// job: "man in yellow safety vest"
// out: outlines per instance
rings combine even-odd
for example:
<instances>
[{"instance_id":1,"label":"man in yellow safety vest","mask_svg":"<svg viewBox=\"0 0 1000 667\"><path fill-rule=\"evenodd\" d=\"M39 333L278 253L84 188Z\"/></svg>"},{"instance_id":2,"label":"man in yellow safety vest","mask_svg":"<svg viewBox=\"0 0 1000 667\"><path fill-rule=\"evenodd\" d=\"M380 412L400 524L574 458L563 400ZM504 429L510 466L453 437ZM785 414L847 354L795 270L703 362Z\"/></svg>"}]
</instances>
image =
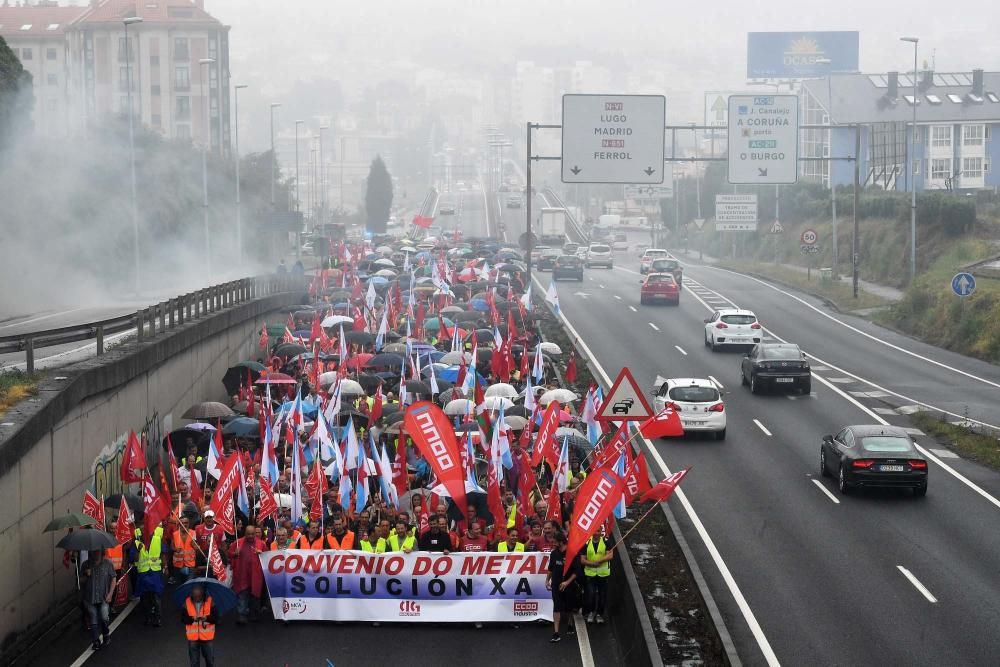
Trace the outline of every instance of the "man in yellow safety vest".
<instances>
[{"instance_id":1,"label":"man in yellow safety vest","mask_svg":"<svg viewBox=\"0 0 1000 667\"><path fill-rule=\"evenodd\" d=\"M605 622L604 613L607 597L607 582L610 575L610 562L613 558L613 549L608 549L604 538L603 531L598 531L587 544L586 554L582 561L584 567L585 583L585 601L584 612L587 622L601 624Z\"/></svg>"},{"instance_id":2,"label":"man in yellow safety vest","mask_svg":"<svg viewBox=\"0 0 1000 667\"><path fill-rule=\"evenodd\" d=\"M506 540L499 542L497 545L496 551L500 553L517 552L521 552L525 551L525 547L524 543L518 541L519 534L517 528L513 527L507 528L507 535Z\"/></svg>"},{"instance_id":3,"label":"man in yellow safety vest","mask_svg":"<svg viewBox=\"0 0 1000 667\"><path fill-rule=\"evenodd\" d=\"M163 526L157 526L154 530L148 548L144 542L141 529L136 529L136 540L135 538L137 580L135 594L140 597L145 614L145 624L157 627L161 626L160 607L160 600L165 586L161 557L162 550Z\"/></svg>"}]
</instances>

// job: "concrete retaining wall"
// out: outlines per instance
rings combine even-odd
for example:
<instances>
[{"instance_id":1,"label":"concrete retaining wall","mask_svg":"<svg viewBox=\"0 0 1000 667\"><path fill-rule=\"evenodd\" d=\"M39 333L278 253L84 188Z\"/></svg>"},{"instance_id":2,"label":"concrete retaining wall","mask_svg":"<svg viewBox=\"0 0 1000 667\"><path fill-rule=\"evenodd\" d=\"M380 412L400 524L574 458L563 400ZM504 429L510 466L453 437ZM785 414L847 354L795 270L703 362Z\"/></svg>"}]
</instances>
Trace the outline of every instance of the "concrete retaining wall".
<instances>
[{"instance_id":1,"label":"concrete retaining wall","mask_svg":"<svg viewBox=\"0 0 1000 667\"><path fill-rule=\"evenodd\" d=\"M53 372L41 383L39 395L8 412L1 421L15 424L0 429L0 573L0 664L19 650L25 633L44 626L53 610L65 605L75 590L74 569L63 567L63 551L54 547L65 532L43 533L44 526L57 515L80 511L84 490L94 486L93 464L98 456L107 452L131 430L149 429L151 443L186 422L179 417L193 403L208 400L228 401L221 379L226 369L240 361L259 357L256 340L268 314L301 301L301 295L279 294L236 306L139 343L132 341L123 348L93 360ZM111 462L106 468L117 478L117 466Z\"/></svg>"}]
</instances>

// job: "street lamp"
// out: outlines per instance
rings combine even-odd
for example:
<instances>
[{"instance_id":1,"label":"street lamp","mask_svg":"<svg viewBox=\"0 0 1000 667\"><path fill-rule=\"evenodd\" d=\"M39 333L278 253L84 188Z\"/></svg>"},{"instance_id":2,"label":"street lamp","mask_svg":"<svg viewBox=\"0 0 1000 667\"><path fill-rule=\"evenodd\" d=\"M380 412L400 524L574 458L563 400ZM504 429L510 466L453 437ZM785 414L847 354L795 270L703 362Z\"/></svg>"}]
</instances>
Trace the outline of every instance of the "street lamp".
<instances>
[{"instance_id":1,"label":"street lamp","mask_svg":"<svg viewBox=\"0 0 1000 667\"><path fill-rule=\"evenodd\" d=\"M318 159L318 177L320 188L319 205L320 203L320 224L326 224L326 208L327 196L326 177L323 153L323 132L331 128L327 125L320 125L318 137L319 141L318 148L319 148Z\"/></svg>"},{"instance_id":2,"label":"street lamp","mask_svg":"<svg viewBox=\"0 0 1000 667\"><path fill-rule=\"evenodd\" d=\"M917 208L915 174L914 165L916 152L917 128L918 78L918 66L917 62L919 37L900 37L901 41L913 44L914 63L912 83L913 87L913 102L912 127L910 141L914 155L909 156L911 199L910 244L910 281L914 281L916 270L916 212Z\"/></svg>"},{"instance_id":3,"label":"street lamp","mask_svg":"<svg viewBox=\"0 0 1000 667\"><path fill-rule=\"evenodd\" d=\"M207 155L211 141L211 129L209 109L209 98L206 92L205 84L208 77L208 67L215 63L215 59L207 58L199 59L199 64L201 68L201 81L202 95L204 99L204 139L202 155L203 201L203 217L205 237L206 259L206 269L209 277L211 277L211 253L209 225L208 200Z\"/></svg>"},{"instance_id":4,"label":"street lamp","mask_svg":"<svg viewBox=\"0 0 1000 667\"><path fill-rule=\"evenodd\" d=\"M235 149L234 148L235 157L235 171L236 193L235 203L236 209L236 223L238 260L237 265L242 268L243 260L243 253L241 211L240 176L239 131L238 98L239 94L239 90L247 88L246 84L234 85Z\"/></svg>"},{"instance_id":5,"label":"street lamp","mask_svg":"<svg viewBox=\"0 0 1000 667\"><path fill-rule=\"evenodd\" d=\"M295 120L295 209L296 213L300 211L299 161L299 126L306 121L301 120ZM296 256L297 260L301 259L301 249L300 228L296 228Z\"/></svg>"},{"instance_id":6,"label":"street lamp","mask_svg":"<svg viewBox=\"0 0 1000 667\"><path fill-rule=\"evenodd\" d=\"M275 208L275 156L274 133L274 110L282 105L279 103L270 103L270 144L271 148L270 153L270 173L271 171L270 199L272 210Z\"/></svg>"},{"instance_id":7,"label":"street lamp","mask_svg":"<svg viewBox=\"0 0 1000 667\"><path fill-rule=\"evenodd\" d=\"M128 26L140 23L144 20L139 16L134 16L123 19L125 35L125 41L127 77L127 91L129 123L129 137L131 184L131 202L133 231L135 292L138 294L140 286L140 265L139 228L137 204L137 186L134 145L134 118L132 98L131 51L129 47Z\"/></svg>"},{"instance_id":8,"label":"street lamp","mask_svg":"<svg viewBox=\"0 0 1000 667\"><path fill-rule=\"evenodd\" d=\"M836 193L835 189L832 157L833 153L832 141L833 137L833 122L832 118L833 108L832 85L832 61L827 58L820 58L816 60L816 64L826 66L827 70L828 105L827 112L830 129L828 133L829 141L829 155L830 159L827 164L831 194L832 224L832 246L834 271L837 275L839 266L838 225Z\"/></svg>"}]
</instances>

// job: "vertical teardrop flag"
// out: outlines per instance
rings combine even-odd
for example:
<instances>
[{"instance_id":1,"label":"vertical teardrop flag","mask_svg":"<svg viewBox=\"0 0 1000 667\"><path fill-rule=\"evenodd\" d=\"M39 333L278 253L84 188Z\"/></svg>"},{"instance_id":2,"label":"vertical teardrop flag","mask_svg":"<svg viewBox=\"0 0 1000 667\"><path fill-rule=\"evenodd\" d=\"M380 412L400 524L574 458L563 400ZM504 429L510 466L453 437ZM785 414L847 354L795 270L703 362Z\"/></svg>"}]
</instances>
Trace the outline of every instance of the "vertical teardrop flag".
<instances>
[{"instance_id":1,"label":"vertical teardrop flag","mask_svg":"<svg viewBox=\"0 0 1000 667\"><path fill-rule=\"evenodd\" d=\"M444 484L457 508L464 514L466 510L465 475L452 425L448 418L440 408L431 402L419 401L408 408L404 417L404 425L407 433L431 467L439 482Z\"/></svg>"},{"instance_id":2,"label":"vertical teardrop flag","mask_svg":"<svg viewBox=\"0 0 1000 667\"><path fill-rule=\"evenodd\" d=\"M579 487L570 525L566 558L564 572L568 572L576 555L582 547L602 525L614 509L624 490L624 483L622 478L607 468L602 468L593 471Z\"/></svg>"}]
</instances>

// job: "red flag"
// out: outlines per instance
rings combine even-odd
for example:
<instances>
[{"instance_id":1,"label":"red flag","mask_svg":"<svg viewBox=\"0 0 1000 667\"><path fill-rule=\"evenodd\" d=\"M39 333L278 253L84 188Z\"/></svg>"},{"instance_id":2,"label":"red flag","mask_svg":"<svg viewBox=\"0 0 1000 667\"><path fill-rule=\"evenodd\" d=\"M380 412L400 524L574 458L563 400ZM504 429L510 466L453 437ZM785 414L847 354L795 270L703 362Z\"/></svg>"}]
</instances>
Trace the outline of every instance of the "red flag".
<instances>
[{"instance_id":1,"label":"red flag","mask_svg":"<svg viewBox=\"0 0 1000 667\"><path fill-rule=\"evenodd\" d=\"M368 422L369 424L374 425L382 415L383 400L382 387L380 383L373 398L373 402Z\"/></svg>"},{"instance_id":2,"label":"red flag","mask_svg":"<svg viewBox=\"0 0 1000 667\"><path fill-rule=\"evenodd\" d=\"M508 311L508 340L514 340L518 338L519 334L515 321L513 314L513 309Z\"/></svg>"},{"instance_id":3,"label":"red flag","mask_svg":"<svg viewBox=\"0 0 1000 667\"><path fill-rule=\"evenodd\" d=\"M595 453L593 467L604 467L617 462L620 456L626 450L626 443L628 439L627 422L622 422L618 429L609 441L600 449Z\"/></svg>"},{"instance_id":4,"label":"red flag","mask_svg":"<svg viewBox=\"0 0 1000 667\"><path fill-rule=\"evenodd\" d=\"M257 515L257 521L263 521L269 517L278 513L278 508L269 479L262 474L259 479L260 487L260 504Z\"/></svg>"},{"instance_id":5,"label":"red flag","mask_svg":"<svg viewBox=\"0 0 1000 667\"><path fill-rule=\"evenodd\" d=\"M124 575L118 579L115 588L114 597L112 603L113 608L118 609L128 604L129 598L129 577Z\"/></svg>"},{"instance_id":6,"label":"red flag","mask_svg":"<svg viewBox=\"0 0 1000 667\"><path fill-rule=\"evenodd\" d=\"M122 494L121 503L117 521L115 527L115 533L116 541L120 544L128 542L134 539L135 526L130 512L125 500L125 494Z\"/></svg>"},{"instance_id":7,"label":"red flag","mask_svg":"<svg viewBox=\"0 0 1000 667\"><path fill-rule=\"evenodd\" d=\"M570 525L565 567L564 572L568 572L575 557L582 547L601 526L614 509L623 493L624 485L623 479L607 468L602 468L591 472L579 488Z\"/></svg>"},{"instance_id":8,"label":"red flag","mask_svg":"<svg viewBox=\"0 0 1000 667\"><path fill-rule=\"evenodd\" d=\"M83 502L82 513L95 519L96 527L101 530L105 530L105 510L103 505L89 490L85 490Z\"/></svg>"},{"instance_id":9,"label":"red flag","mask_svg":"<svg viewBox=\"0 0 1000 667\"><path fill-rule=\"evenodd\" d=\"M289 313L288 318L286 325L286 331L288 332L289 336L293 330L294 332L297 328L292 313Z\"/></svg>"},{"instance_id":10,"label":"red flag","mask_svg":"<svg viewBox=\"0 0 1000 667\"><path fill-rule=\"evenodd\" d=\"M408 490L408 476L405 459L404 448L405 436L401 433L397 441L396 454L392 466L392 482L397 491L397 496L402 497Z\"/></svg>"},{"instance_id":11,"label":"red flag","mask_svg":"<svg viewBox=\"0 0 1000 667\"><path fill-rule=\"evenodd\" d=\"M565 381L568 383L572 383L576 381L577 375L577 367L575 350L571 350L569 360L564 375Z\"/></svg>"},{"instance_id":12,"label":"red flag","mask_svg":"<svg viewBox=\"0 0 1000 667\"><path fill-rule=\"evenodd\" d=\"M141 482L147 465L143 449L134 431L130 431L121 464L120 473L123 484L127 484Z\"/></svg>"},{"instance_id":13,"label":"red flag","mask_svg":"<svg viewBox=\"0 0 1000 667\"><path fill-rule=\"evenodd\" d=\"M420 401L407 408L404 418L404 423L407 433L414 441L418 449L430 465L439 482L444 484L457 508L464 514L466 510L465 471L462 466L452 424L441 408L430 402Z\"/></svg>"},{"instance_id":14,"label":"red flag","mask_svg":"<svg viewBox=\"0 0 1000 667\"><path fill-rule=\"evenodd\" d=\"M630 505L633 502L642 494L650 490L651 486L649 482L648 473L644 458L644 453L640 452L630 464L626 470L625 479L625 485L626 505Z\"/></svg>"},{"instance_id":15,"label":"red flag","mask_svg":"<svg viewBox=\"0 0 1000 667\"><path fill-rule=\"evenodd\" d=\"M425 229L430 227L433 223L434 219L433 217L429 217L423 216L418 214L413 217L412 224Z\"/></svg>"},{"instance_id":16,"label":"red flag","mask_svg":"<svg viewBox=\"0 0 1000 667\"><path fill-rule=\"evenodd\" d=\"M488 464L487 475L487 507L490 513L493 517L493 523L494 527L498 528L506 525L506 513L503 506L501 494L494 463L492 461Z\"/></svg>"},{"instance_id":17,"label":"red flag","mask_svg":"<svg viewBox=\"0 0 1000 667\"><path fill-rule=\"evenodd\" d=\"M554 484L550 489L547 501L546 520L552 520L561 529L563 525L561 507L561 499L558 491Z\"/></svg>"},{"instance_id":18,"label":"red flag","mask_svg":"<svg viewBox=\"0 0 1000 667\"><path fill-rule=\"evenodd\" d=\"M309 343L310 347L314 344L314 342L320 339L323 333L321 326L320 313L315 311L311 326Z\"/></svg>"},{"instance_id":19,"label":"red flag","mask_svg":"<svg viewBox=\"0 0 1000 667\"><path fill-rule=\"evenodd\" d=\"M676 488L691 468L689 467L685 469L677 472L662 480L641 496L640 502L646 502L652 501L657 502L664 502L670 497Z\"/></svg>"},{"instance_id":20,"label":"red flag","mask_svg":"<svg viewBox=\"0 0 1000 667\"><path fill-rule=\"evenodd\" d=\"M213 573L218 580L222 581L226 579L226 569L221 557L219 546L213 538L210 543L208 558Z\"/></svg>"},{"instance_id":21,"label":"red flag","mask_svg":"<svg viewBox=\"0 0 1000 667\"><path fill-rule=\"evenodd\" d=\"M530 372L530 354L527 348L523 348L521 354L520 371L520 375L521 379L527 378Z\"/></svg>"},{"instance_id":22,"label":"red flag","mask_svg":"<svg viewBox=\"0 0 1000 667\"><path fill-rule=\"evenodd\" d=\"M674 436L680 436L684 435L683 427L679 416L675 410L668 405L660 412L641 424L639 428L643 436L649 439L653 439Z\"/></svg>"},{"instance_id":23,"label":"red flag","mask_svg":"<svg viewBox=\"0 0 1000 667\"><path fill-rule=\"evenodd\" d=\"M176 459L169 433L167 434L167 454L168 466L170 471L169 478L172 484L171 489L177 489L178 484L177 471L179 466Z\"/></svg>"},{"instance_id":24,"label":"red flag","mask_svg":"<svg viewBox=\"0 0 1000 667\"><path fill-rule=\"evenodd\" d=\"M171 514L169 502L161 493L150 477L146 477L143 481L143 494L144 508L143 531L144 541L148 544L156 527Z\"/></svg>"},{"instance_id":25,"label":"red flag","mask_svg":"<svg viewBox=\"0 0 1000 667\"><path fill-rule=\"evenodd\" d=\"M240 460L238 455L234 455L227 458L223 466L221 474L209 507L215 512L216 520L223 525L224 530L230 534L235 534L235 526L233 520L235 513L232 496L239 482L238 465Z\"/></svg>"},{"instance_id":26,"label":"red flag","mask_svg":"<svg viewBox=\"0 0 1000 667\"><path fill-rule=\"evenodd\" d=\"M269 338L268 336L266 324L262 325L261 334L258 341L258 346L261 351L266 350L268 347Z\"/></svg>"},{"instance_id":27,"label":"red flag","mask_svg":"<svg viewBox=\"0 0 1000 667\"><path fill-rule=\"evenodd\" d=\"M556 444L555 433L559 423L559 415L561 408L558 401L551 401L547 407L542 419L535 442L532 460L532 466L538 466L543 459L548 462L553 470L557 467L559 456L559 451Z\"/></svg>"}]
</instances>

